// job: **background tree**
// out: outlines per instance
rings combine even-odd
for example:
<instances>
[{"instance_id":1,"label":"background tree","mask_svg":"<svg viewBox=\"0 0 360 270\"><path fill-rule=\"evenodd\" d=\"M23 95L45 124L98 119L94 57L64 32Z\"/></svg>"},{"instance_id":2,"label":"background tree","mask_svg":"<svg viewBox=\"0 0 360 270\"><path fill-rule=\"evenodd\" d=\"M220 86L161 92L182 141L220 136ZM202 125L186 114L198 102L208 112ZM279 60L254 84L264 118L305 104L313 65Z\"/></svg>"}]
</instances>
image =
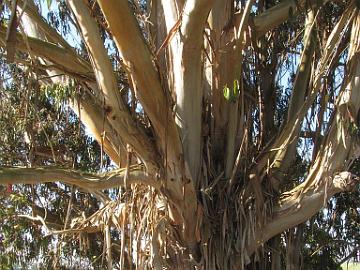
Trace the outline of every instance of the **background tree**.
<instances>
[{"instance_id":1,"label":"background tree","mask_svg":"<svg viewBox=\"0 0 360 270\"><path fill-rule=\"evenodd\" d=\"M73 268L178 269L190 268L219 269L291 269L318 267L333 269L358 250L358 216L357 199L342 193L355 190L358 182L357 169L360 97L359 86L360 67L359 58L360 12L356 1L260 1L158 0L146 1L84 0L46 1L19 0L2 2L0 37L3 59L1 63L1 127L0 182L5 187L2 191L0 261L3 267L22 266L32 261L44 267Z\"/></svg>"}]
</instances>

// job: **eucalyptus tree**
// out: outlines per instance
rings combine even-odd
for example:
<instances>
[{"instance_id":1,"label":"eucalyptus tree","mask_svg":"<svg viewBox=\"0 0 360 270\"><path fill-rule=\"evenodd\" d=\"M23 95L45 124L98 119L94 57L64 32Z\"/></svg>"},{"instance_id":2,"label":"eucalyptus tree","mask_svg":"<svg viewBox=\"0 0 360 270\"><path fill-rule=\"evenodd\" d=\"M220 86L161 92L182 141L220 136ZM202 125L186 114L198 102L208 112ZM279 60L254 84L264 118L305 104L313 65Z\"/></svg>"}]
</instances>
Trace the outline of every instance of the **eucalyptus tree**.
<instances>
[{"instance_id":1,"label":"eucalyptus tree","mask_svg":"<svg viewBox=\"0 0 360 270\"><path fill-rule=\"evenodd\" d=\"M30 211L17 215L46 229L48 236L58 236L54 241L57 247L69 235L80 240L83 249L90 249L89 239L96 236L109 268L165 268L244 269L248 267L280 267L280 258L274 250L283 239L275 236L310 219L337 193L351 191L356 188L358 179L349 169L359 154L358 131L360 101L359 82L360 69L359 58L360 13L357 1L272 1L154 0L150 1L78 0L35 2L31 0L2 1L3 22L0 31L0 43L8 66L3 64L3 76L14 76L5 86L13 85L13 92L7 88L5 98L11 105L11 93L16 92L25 100L19 108L25 110L25 120L32 116L32 128L19 127L23 131L17 141L29 146L7 161L0 170L0 185L16 185L25 195L28 191ZM56 137L59 125L65 127L81 122L101 147L94 152L97 158L87 158L82 166L74 166L96 146L88 142L82 143L78 154L69 148L64 152L53 145L70 139ZM40 183L56 183L54 191L65 192L61 198L69 202L68 207L61 205L63 222L50 221L45 206L39 210L40 203L52 199L40 194ZM70 114L69 121L51 126L52 133L43 128L39 113L51 111L54 107L58 115ZM86 191L97 206L89 212L82 205L79 211L71 211L77 205L74 196ZM48 144L46 160L42 151L32 151L41 142ZM46 5L57 14L44 19ZM288 267L292 267L291 251L288 244ZM41 141L34 133L34 126L44 137ZM105 167L103 152L112 160ZM84 129L80 128L79 138L85 138ZM32 189L21 189L21 184L31 185ZM59 103L72 110L59 109Z\"/></svg>"}]
</instances>

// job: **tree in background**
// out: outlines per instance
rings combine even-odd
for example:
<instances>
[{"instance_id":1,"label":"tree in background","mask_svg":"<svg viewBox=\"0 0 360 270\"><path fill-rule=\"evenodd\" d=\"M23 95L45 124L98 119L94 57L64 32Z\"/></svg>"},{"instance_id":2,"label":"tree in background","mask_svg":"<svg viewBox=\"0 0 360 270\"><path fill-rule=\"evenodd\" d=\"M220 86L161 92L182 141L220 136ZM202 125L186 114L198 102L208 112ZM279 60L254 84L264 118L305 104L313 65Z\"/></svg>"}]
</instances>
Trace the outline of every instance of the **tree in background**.
<instances>
[{"instance_id":1,"label":"tree in background","mask_svg":"<svg viewBox=\"0 0 360 270\"><path fill-rule=\"evenodd\" d=\"M356 160L359 154L360 65L359 58L360 12L356 1L270 1L154 0L150 1L80 0L54 1L10 0L1 2L2 21L0 39L2 51L1 74L1 105L0 184L4 185L1 200L0 264L5 267L22 266L31 261L43 267L64 268L153 269L273 269L311 267L334 269L345 257L356 253L358 240L351 235L359 233L357 199L343 194L357 189ZM49 11L46 20L41 16Z\"/></svg>"}]
</instances>

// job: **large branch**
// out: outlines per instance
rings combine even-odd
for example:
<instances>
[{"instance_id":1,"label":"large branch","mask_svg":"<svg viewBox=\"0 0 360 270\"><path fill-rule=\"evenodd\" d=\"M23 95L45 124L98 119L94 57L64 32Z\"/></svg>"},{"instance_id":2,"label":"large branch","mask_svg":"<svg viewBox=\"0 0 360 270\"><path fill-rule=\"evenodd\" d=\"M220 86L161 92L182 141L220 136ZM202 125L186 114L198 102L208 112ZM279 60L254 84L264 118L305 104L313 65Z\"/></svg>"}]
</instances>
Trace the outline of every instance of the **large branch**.
<instances>
[{"instance_id":1,"label":"large branch","mask_svg":"<svg viewBox=\"0 0 360 270\"><path fill-rule=\"evenodd\" d=\"M129 143L131 146L143 160L150 171L158 171L159 166L156 162L159 160L156 149L145 134L136 124L127 107L121 97L113 71L113 69L99 32L96 22L91 15L89 9L86 5L83 0L69 0L68 2L76 18L85 43L87 47L99 87L103 93L105 106L107 113L106 117L125 143Z\"/></svg>"},{"instance_id":2,"label":"large branch","mask_svg":"<svg viewBox=\"0 0 360 270\"><path fill-rule=\"evenodd\" d=\"M192 251L197 246L196 235L196 221L197 201L196 194L193 183L185 173L186 169L183 165L182 146L177 128L170 106L167 96L167 90L161 82L159 72L155 66L153 56L148 47L140 30L139 26L127 0L99 0L98 2L103 12L118 49L132 79L134 83L136 95L150 120L156 134L157 144L166 159L166 169L168 183L163 191L172 203L170 206L170 214L175 224L182 225L184 241ZM188 63L187 67L192 65L192 59L187 59ZM198 147L195 143L194 147Z\"/></svg>"},{"instance_id":3,"label":"large branch","mask_svg":"<svg viewBox=\"0 0 360 270\"><path fill-rule=\"evenodd\" d=\"M203 40L203 35L205 23L211 9L213 5L214 0L187 0L184 7L183 11L181 27L181 33L183 34L186 41L184 42L189 42L194 41L198 43Z\"/></svg>"},{"instance_id":4,"label":"large branch","mask_svg":"<svg viewBox=\"0 0 360 270\"><path fill-rule=\"evenodd\" d=\"M162 149L163 154L169 158L174 163L180 163L182 150L176 125L171 112L168 99L162 86L160 77L154 63L152 54L149 49L145 41L138 25L135 17L129 6L128 1L124 0L99 0L98 2L109 25L109 27L122 58L135 85L135 93L151 122L157 136L159 149Z\"/></svg>"},{"instance_id":5,"label":"large branch","mask_svg":"<svg viewBox=\"0 0 360 270\"><path fill-rule=\"evenodd\" d=\"M302 52L298 69L296 75L289 103L289 106L287 114L288 115L287 119L290 120L301 108L306 96L306 92L308 88L311 75L313 60L313 55L315 51L315 39L314 30L315 10L310 10L307 15L305 22L305 27L303 40L304 48ZM301 127L299 124L292 136L291 142L283 148L275 158L276 163L273 172L270 173L274 175L272 179L272 184L277 190L284 180L289 167L294 161L296 154L297 143L299 138Z\"/></svg>"},{"instance_id":6,"label":"large branch","mask_svg":"<svg viewBox=\"0 0 360 270\"><path fill-rule=\"evenodd\" d=\"M248 250L250 254L260 245L275 235L308 219L320 210L324 204L329 198L337 193L345 191L353 191L360 179L348 172L336 173L346 167L355 159L360 155L358 135L351 132L352 126L358 124L353 121L358 118L356 117L360 108L360 92L358 91L360 84L360 64L358 60L358 55L360 50L360 46L358 41L360 36L360 16L359 11L353 9L350 13L354 12L353 21L349 51L348 62L349 69L347 77L344 81L336 106L335 114L326 137L323 148L319 151L315 161L310 170L305 181L288 192L284 193L277 209L275 209L273 217L254 237L254 241L250 244Z\"/></svg>"},{"instance_id":7,"label":"large branch","mask_svg":"<svg viewBox=\"0 0 360 270\"><path fill-rule=\"evenodd\" d=\"M203 34L207 17L212 6L213 1L200 0L200 1L191 0L186 2L182 12L181 25L180 30L175 40L171 43L172 58L174 62L171 72L174 79L174 89L176 93L176 100L177 122L181 132L181 137L183 145L185 161L190 171L192 178L195 183L199 180L200 175L202 146L201 138L202 96L203 98L202 80L203 82L202 64Z\"/></svg>"},{"instance_id":8,"label":"large branch","mask_svg":"<svg viewBox=\"0 0 360 270\"><path fill-rule=\"evenodd\" d=\"M49 66L49 70L50 68L57 69L65 73L84 80L93 82L95 80L93 72L89 63L85 60L79 57L74 57L73 53L68 50L58 46L55 44L37 39L38 38L27 37L25 42L19 33L16 37L17 41L16 49L23 52L28 52L28 48L36 56L44 58L48 60L54 64L54 66ZM2 47L5 47L6 34L6 30L4 27L0 27L0 42Z\"/></svg>"},{"instance_id":9,"label":"large branch","mask_svg":"<svg viewBox=\"0 0 360 270\"><path fill-rule=\"evenodd\" d=\"M0 168L0 185L15 184L34 184L51 182L55 182L59 181L71 185L75 185L84 189L93 191L106 189L133 184L142 184L151 186L156 188L160 188L160 181L156 181L154 178L147 175L142 167L136 165L129 168L128 172L124 169L119 169L106 173L98 174L81 172L75 170L52 167L30 168L8 167Z\"/></svg>"},{"instance_id":10,"label":"large branch","mask_svg":"<svg viewBox=\"0 0 360 270\"><path fill-rule=\"evenodd\" d=\"M287 229L295 226L307 220L318 212L325 205L326 201L339 192L349 192L354 191L359 182L359 178L349 172L343 172L336 174L332 177L327 177L327 183L319 187L315 187L302 193L299 198L299 194L294 194L290 197L287 197L280 201L280 206L274 210L273 218L261 229L257 231L252 242L249 245L247 249L248 255L250 255L260 246L271 238Z\"/></svg>"},{"instance_id":11,"label":"large branch","mask_svg":"<svg viewBox=\"0 0 360 270\"><path fill-rule=\"evenodd\" d=\"M285 0L260 14L255 17L253 22L254 28L253 30L255 35L254 36L256 39L261 37L267 32L273 29L281 24L287 20L292 16L297 16L297 14L308 9L316 6L320 6L329 1L327 0L319 0L321 1L312 0L308 1L304 0L295 1L297 0ZM240 25L241 17L241 13L235 15L235 26Z\"/></svg>"},{"instance_id":12,"label":"large branch","mask_svg":"<svg viewBox=\"0 0 360 270\"><path fill-rule=\"evenodd\" d=\"M118 135L109 122L105 115L102 102L100 106L99 98L89 93L85 92L82 98L70 102L73 110L78 116L81 121L90 129L95 138L112 160L121 167L121 164L124 164L124 155L120 155L125 152L124 147ZM65 48L67 53L72 54L81 62L84 62L89 69L88 72L92 72L91 67L87 61L81 58L67 42L63 37L58 34L56 30L51 27L43 18L39 13L32 0L26 0L23 11L26 13L22 15L22 22L26 28L27 34L33 38L37 38L45 36L46 39L51 40L58 43ZM46 65L37 64L36 68L40 67L52 77L49 80L54 83L60 82L61 84L65 76L59 76L62 68L52 66L54 59L41 57L43 61L49 63ZM92 75L92 79L90 82L82 81L87 86L91 86L92 90L90 90L100 96L99 91L93 81L96 79ZM38 56L43 52L37 52L34 54ZM27 37L27 42L31 42L32 39Z\"/></svg>"},{"instance_id":13,"label":"large branch","mask_svg":"<svg viewBox=\"0 0 360 270\"><path fill-rule=\"evenodd\" d=\"M78 99L74 99L71 103L72 110L74 111L79 118L81 122L83 122L90 131L95 138L97 142L101 145L114 163L118 165L125 165L126 160L125 159L125 146L116 131L115 131L106 117L104 110L97 104L95 98L89 93L85 92L82 97Z\"/></svg>"},{"instance_id":14,"label":"large branch","mask_svg":"<svg viewBox=\"0 0 360 270\"><path fill-rule=\"evenodd\" d=\"M66 49L57 46L51 43L32 37L26 37L27 45L21 36L18 35L17 49L24 52L28 51L27 44L30 47L32 54L46 60L53 64L41 65L37 65L37 68L41 68L46 72L51 72L51 74L58 74L74 76L76 78L81 79L93 85L95 80L93 72L89 64L85 65L86 69L84 69L84 65L78 64L85 61L78 56L78 61L74 59L71 52ZM119 149L123 150L124 148L117 134L112 127L105 115L104 110L100 109L99 105L94 96L89 94L85 93L85 97L72 102L72 110L78 115L80 119L90 130L100 145L104 146L105 151L116 164L121 164L121 158ZM4 33L6 32L0 30L0 42L4 42ZM71 59L73 61L67 61L67 59ZM52 80L56 80L55 76Z\"/></svg>"},{"instance_id":15,"label":"large branch","mask_svg":"<svg viewBox=\"0 0 360 270\"><path fill-rule=\"evenodd\" d=\"M25 6L24 12L28 15L31 21L25 21L27 27L31 27L34 22L45 32L46 37L57 42L63 46L63 48L51 43L32 37L26 37L25 41L19 34L18 37L17 49L25 52L30 48L32 54L53 63L43 67L48 67L48 71L51 71L51 75L58 74L62 72L76 78L90 82L95 93L100 96L98 89L93 83L95 79L91 65L74 52L63 38L52 28L45 22L30 1ZM92 131L99 144L103 145L105 150L116 164L120 164L121 157L119 155L119 149L125 149L120 142L119 133L125 143L135 141L132 145L136 145L135 150L146 144L147 148L141 148L146 158L147 164L153 164L155 159L153 153L157 153L144 136L140 136L141 138L136 141L136 134L141 134L128 112L123 103L121 116L127 116L127 121L114 121L119 119L110 118L117 128L115 132L105 114L99 107L104 105L99 101L95 102L94 98L87 94L86 99L81 99L81 105L77 106L73 106L73 110L78 112L78 108L82 110L82 120ZM134 127L128 130L127 125ZM107 77L101 81L109 81ZM109 99L117 101L113 96ZM35 29L30 30L39 34ZM21 18L28 19L25 15ZM110 74L113 76L112 69ZM2 39L1 32L0 39Z\"/></svg>"},{"instance_id":16,"label":"large branch","mask_svg":"<svg viewBox=\"0 0 360 270\"><path fill-rule=\"evenodd\" d=\"M268 171L267 167L270 159L270 168L277 166L276 161L276 157L281 157L293 140L296 132L311 105L313 104L323 83L323 77L327 75L328 70L338 58L336 57L340 48L339 45L342 39L342 33L344 29L347 29L354 16L354 7L352 3L344 12L342 16L332 31L325 45L324 50L313 79L312 88L306 99L296 113L294 113L284 126L274 142L271 144L269 149L265 152L260 157L253 171L253 176L259 173L263 175Z\"/></svg>"},{"instance_id":17,"label":"large branch","mask_svg":"<svg viewBox=\"0 0 360 270\"><path fill-rule=\"evenodd\" d=\"M61 35L52 27L51 27L39 13L37 8L33 0L18 0L18 7L20 7L21 11L26 13L36 25L38 27L43 31L45 35L48 40L55 43L59 43L63 48L67 49L72 50L76 57L76 53L73 49Z\"/></svg>"}]
</instances>

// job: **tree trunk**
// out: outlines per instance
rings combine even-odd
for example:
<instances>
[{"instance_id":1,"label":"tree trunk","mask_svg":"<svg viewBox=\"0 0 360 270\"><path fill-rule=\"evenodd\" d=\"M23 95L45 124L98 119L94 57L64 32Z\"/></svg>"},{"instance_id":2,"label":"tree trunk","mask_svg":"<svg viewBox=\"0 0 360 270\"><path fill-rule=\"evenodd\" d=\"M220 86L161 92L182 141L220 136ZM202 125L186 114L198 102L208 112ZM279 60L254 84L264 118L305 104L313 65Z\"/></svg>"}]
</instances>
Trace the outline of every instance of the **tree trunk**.
<instances>
[{"instance_id":1,"label":"tree trunk","mask_svg":"<svg viewBox=\"0 0 360 270\"><path fill-rule=\"evenodd\" d=\"M142 20L135 1L132 6L127 0L100 0L96 2L81 0L68 0L67 4L86 49L87 60L81 56L49 25L43 21L33 1L20 1L24 14L21 20L26 34L15 34L17 52L29 52L47 74L62 77L46 80L48 84L73 82L86 92L81 98L70 101L72 108L119 169L105 173L91 174L63 168L0 168L0 184L29 184L59 181L82 188L96 195L105 205L96 215L84 220L77 228L68 230L72 233L103 232L109 270L116 263L113 254L116 250L111 239L114 229L120 236L120 266L134 264L140 269L195 269L281 269L281 233L288 230L286 246L286 270L300 269L300 250L302 243L302 223L318 212L331 197L339 192L353 191L359 179L348 171L351 162L359 156L357 129L360 105L359 81L360 71L359 54L360 14L353 1L348 5L325 41L325 48L317 48L313 37L318 1L284 1L265 10L256 1L250 1L243 7L236 6L237 1L181 0L148 0L147 14L150 22ZM304 182L297 184L287 172L294 159L303 121L316 100L329 70L339 58L343 32L351 31L346 74L327 132L308 171L303 173ZM293 85L285 120L278 128L275 124L278 101L276 79L282 48L275 47L281 42L279 31L273 29L303 10L307 13L301 58ZM121 59L119 63L131 93L126 97L131 101L138 101L141 106L133 106L122 95L113 65L108 56L99 28L109 34ZM132 201L111 200L103 190L120 186L126 188ZM5 46L7 41L6 28L0 27L0 45ZM94 15L94 6L98 7L100 13ZM315 48L322 51L316 55ZM44 221L33 217L38 223Z\"/></svg>"}]
</instances>

